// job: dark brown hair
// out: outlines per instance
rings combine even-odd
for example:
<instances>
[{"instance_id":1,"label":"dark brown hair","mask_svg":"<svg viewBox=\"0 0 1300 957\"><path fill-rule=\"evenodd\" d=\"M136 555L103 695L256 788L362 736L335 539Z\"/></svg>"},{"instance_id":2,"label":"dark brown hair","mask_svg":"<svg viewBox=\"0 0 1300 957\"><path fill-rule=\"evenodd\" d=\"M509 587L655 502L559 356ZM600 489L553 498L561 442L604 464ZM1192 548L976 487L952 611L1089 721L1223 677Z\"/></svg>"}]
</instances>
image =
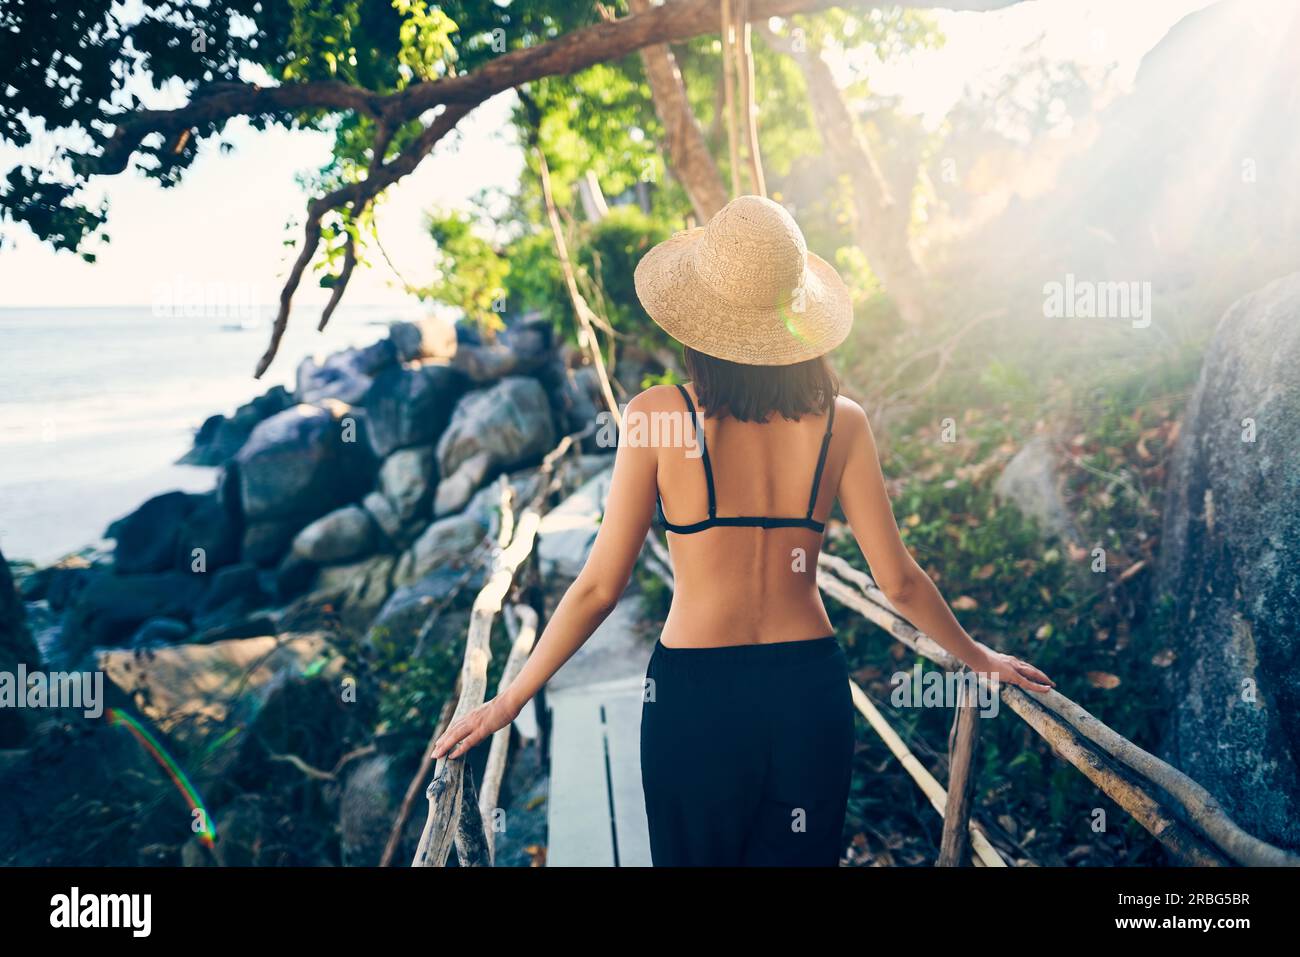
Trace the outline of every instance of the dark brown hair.
<instances>
[{"instance_id":1,"label":"dark brown hair","mask_svg":"<svg viewBox=\"0 0 1300 957\"><path fill-rule=\"evenodd\" d=\"M706 355L683 345L685 367L692 380L703 414L712 417L727 414L741 421L765 421L774 411L793 421L808 413L827 413L839 390L838 381L823 356L784 366L762 366L737 363Z\"/></svg>"}]
</instances>

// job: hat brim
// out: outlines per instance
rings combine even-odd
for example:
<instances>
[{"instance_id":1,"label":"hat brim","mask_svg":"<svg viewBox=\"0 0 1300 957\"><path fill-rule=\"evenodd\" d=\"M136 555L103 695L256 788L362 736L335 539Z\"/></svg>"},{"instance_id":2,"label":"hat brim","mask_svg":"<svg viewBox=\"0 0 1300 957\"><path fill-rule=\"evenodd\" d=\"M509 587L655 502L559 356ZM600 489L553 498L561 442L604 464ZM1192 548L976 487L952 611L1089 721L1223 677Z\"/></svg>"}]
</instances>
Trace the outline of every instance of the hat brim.
<instances>
[{"instance_id":1,"label":"hat brim","mask_svg":"<svg viewBox=\"0 0 1300 957\"><path fill-rule=\"evenodd\" d=\"M851 327L853 315L850 292L832 265L809 251L803 284L780 302L765 307L739 306L716 295L700 277L694 263L694 249L704 236L704 226L678 233L650 249L637 265L633 282L640 302L653 321L678 342L704 354L742 364L770 366L789 365L821 356L843 343Z\"/></svg>"}]
</instances>

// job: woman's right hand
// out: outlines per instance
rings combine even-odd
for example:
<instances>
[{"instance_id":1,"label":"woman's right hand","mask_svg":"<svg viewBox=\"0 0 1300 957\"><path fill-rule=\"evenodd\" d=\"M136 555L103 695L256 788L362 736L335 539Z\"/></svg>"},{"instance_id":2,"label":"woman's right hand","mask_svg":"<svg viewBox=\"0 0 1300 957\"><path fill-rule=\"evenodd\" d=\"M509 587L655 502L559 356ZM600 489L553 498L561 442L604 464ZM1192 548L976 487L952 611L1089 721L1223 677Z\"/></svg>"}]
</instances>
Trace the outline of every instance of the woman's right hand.
<instances>
[{"instance_id":1,"label":"woman's right hand","mask_svg":"<svg viewBox=\"0 0 1300 957\"><path fill-rule=\"evenodd\" d=\"M995 651L981 644L985 652L984 660L976 663L972 666L976 672L990 674L1000 681L1040 693L1046 693L1056 685L1047 675L1031 664L1013 656Z\"/></svg>"},{"instance_id":2,"label":"woman's right hand","mask_svg":"<svg viewBox=\"0 0 1300 957\"><path fill-rule=\"evenodd\" d=\"M432 751L432 757L436 760L448 755L451 759L461 758L473 747L496 732L512 723L522 708L513 705L503 696L498 696L476 708L452 724L437 740Z\"/></svg>"}]
</instances>

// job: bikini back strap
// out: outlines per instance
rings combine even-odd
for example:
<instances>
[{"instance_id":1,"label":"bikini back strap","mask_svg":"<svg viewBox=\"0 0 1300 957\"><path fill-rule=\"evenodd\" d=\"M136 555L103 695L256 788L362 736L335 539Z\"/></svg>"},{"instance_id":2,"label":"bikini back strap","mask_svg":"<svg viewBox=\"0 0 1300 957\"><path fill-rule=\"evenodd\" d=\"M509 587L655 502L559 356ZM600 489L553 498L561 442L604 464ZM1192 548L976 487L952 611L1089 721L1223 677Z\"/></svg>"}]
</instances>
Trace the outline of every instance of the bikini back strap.
<instances>
[{"instance_id":1,"label":"bikini back strap","mask_svg":"<svg viewBox=\"0 0 1300 957\"><path fill-rule=\"evenodd\" d=\"M701 449L703 466L706 480L708 501L708 516L710 520L716 517L716 497L713 473L705 439L702 420L697 414L695 406L689 394L683 385L677 383L677 388L680 392L685 402L695 435Z\"/></svg>"},{"instance_id":2,"label":"bikini back strap","mask_svg":"<svg viewBox=\"0 0 1300 957\"><path fill-rule=\"evenodd\" d=\"M825 432L821 444L813 480L807 511L807 518L811 520L818 497L820 482L828 452L832 431L834 417L836 397L832 396Z\"/></svg>"}]
</instances>

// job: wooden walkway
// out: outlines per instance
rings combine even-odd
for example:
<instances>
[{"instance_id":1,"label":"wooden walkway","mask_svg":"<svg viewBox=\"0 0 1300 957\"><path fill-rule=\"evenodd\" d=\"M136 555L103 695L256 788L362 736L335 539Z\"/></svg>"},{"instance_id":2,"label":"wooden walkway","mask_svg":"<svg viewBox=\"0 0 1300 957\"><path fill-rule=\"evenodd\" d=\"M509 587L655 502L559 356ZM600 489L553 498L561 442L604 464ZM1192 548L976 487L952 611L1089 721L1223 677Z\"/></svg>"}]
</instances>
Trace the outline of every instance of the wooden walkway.
<instances>
[{"instance_id":1,"label":"wooden walkway","mask_svg":"<svg viewBox=\"0 0 1300 957\"><path fill-rule=\"evenodd\" d=\"M646 637L638 595L627 595L581 649L555 674L547 686L546 700L551 719L547 866L649 866L651 862L640 770L640 726L645 672L653 642Z\"/></svg>"},{"instance_id":2,"label":"wooden walkway","mask_svg":"<svg viewBox=\"0 0 1300 957\"><path fill-rule=\"evenodd\" d=\"M650 866L651 860L640 770L639 733L642 705L642 679L633 677L578 687L548 695L552 723L550 784L548 810L548 866Z\"/></svg>"},{"instance_id":3,"label":"wooden walkway","mask_svg":"<svg viewBox=\"0 0 1300 957\"><path fill-rule=\"evenodd\" d=\"M640 727L644 677L654 639L642 615L640 597L631 590L582 647L547 683L545 697L551 722L547 866L649 866L651 862L640 770ZM539 533L539 552L544 576L572 577L581 568L599 525L609 474L605 471L544 517Z\"/></svg>"}]
</instances>

